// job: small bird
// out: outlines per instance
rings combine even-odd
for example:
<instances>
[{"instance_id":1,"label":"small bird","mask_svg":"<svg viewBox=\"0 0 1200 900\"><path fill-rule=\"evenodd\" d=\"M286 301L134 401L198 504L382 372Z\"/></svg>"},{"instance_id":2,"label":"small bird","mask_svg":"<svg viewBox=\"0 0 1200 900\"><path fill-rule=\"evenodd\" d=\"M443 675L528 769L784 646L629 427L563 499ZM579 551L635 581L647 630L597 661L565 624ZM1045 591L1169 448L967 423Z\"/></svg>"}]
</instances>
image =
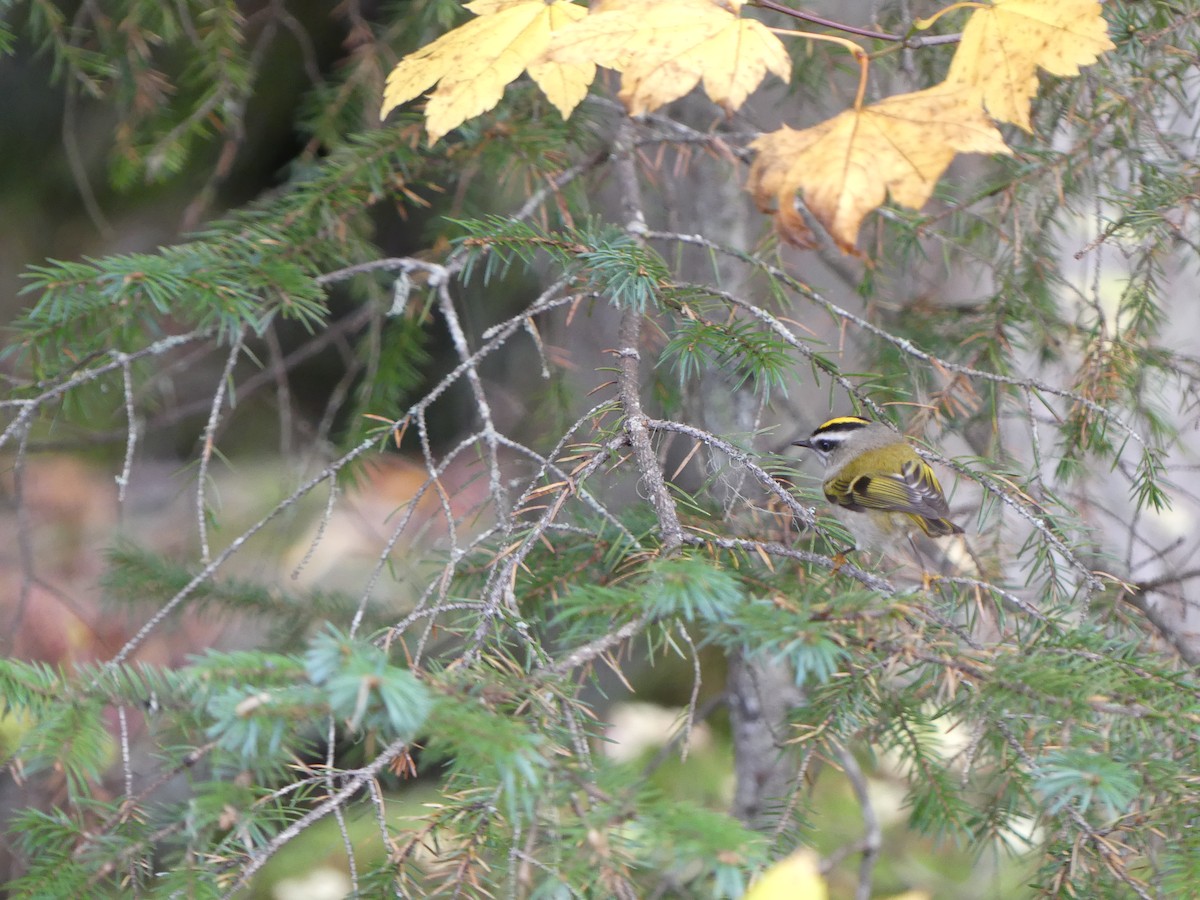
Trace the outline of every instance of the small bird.
<instances>
[{"instance_id":1,"label":"small bird","mask_svg":"<svg viewBox=\"0 0 1200 900\"><path fill-rule=\"evenodd\" d=\"M962 533L963 529L948 519L950 512L941 487L933 470L915 451L906 439L886 425L855 416L843 416L830 419L818 427L809 438L793 444L815 451L825 468L824 495L833 506L835 513L855 538L857 549L874 548L892 552L906 539L910 540L917 529L930 538Z\"/></svg>"}]
</instances>

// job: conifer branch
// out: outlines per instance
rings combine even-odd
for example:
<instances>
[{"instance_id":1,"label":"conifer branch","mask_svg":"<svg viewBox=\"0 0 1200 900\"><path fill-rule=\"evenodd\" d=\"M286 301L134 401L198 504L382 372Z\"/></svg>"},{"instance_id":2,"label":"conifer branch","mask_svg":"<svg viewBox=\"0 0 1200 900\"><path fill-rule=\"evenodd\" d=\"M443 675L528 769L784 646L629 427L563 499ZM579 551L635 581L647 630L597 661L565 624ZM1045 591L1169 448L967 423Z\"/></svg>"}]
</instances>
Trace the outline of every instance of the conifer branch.
<instances>
[{"instance_id":1,"label":"conifer branch","mask_svg":"<svg viewBox=\"0 0 1200 900\"><path fill-rule=\"evenodd\" d=\"M682 535L675 503L668 490L661 464L650 442L646 419L641 406L640 348L643 311L628 303L622 312L617 347L614 352L618 359L619 391L625 418L625 429L633 448L641 483L656 511L662 536L664 554L672 554L679 545ZM619 126L613 149L613 161L621 193L622 213L626 229L639 241L643 241L646 229L637 170L633 158L633 122L623 119Z\"/></svg>"}]
</instances>

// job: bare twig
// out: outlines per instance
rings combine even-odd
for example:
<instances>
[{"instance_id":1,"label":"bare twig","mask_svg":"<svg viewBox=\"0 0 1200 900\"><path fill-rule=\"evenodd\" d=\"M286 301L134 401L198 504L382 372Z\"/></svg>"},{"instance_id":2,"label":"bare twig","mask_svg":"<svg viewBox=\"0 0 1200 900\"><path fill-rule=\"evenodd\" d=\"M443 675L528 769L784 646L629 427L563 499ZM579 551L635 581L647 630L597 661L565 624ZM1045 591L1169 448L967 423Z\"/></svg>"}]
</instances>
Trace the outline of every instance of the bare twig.
<instances>
[{"instance_id":1,"label":"bare twig","mask_svg":"<svg viewBox=\"0 0 1200 900\"><path fill-rule=\"evenodd\" d=\"M256 534L264 528L280 514L297 503L320 483L335 476L338 471L374 447L376 439L370 438L363 441L333 462L278 503L264 516L232 540L228 546L213 558L175 594L129 638L105 665L105 671L111 670L122 663L186 600L203 584L209 579Z\"/></svg>"},{"instance_id":2,"label":"bare twig","mask_svg":"<svg viewBox=\"0 0 1200 900\"><path fill-rule=\"evenodd\" d=\"M71 77L66 79L66 87L63 108L62 130L63 148L74 183L88 216L99 233L108 240L115 234L112 226L105 215L95 194L79 142L78 112L80 79ZM81 4L77 13L75 27L83 26L79 33L86 33L87 27L83 20L88 4Z\"/></svg>"},{"instance_id":3,"label":"bare twig","mask_svg":"<svg viewBox=\"0 0 1200 900\"><path fill-rule=\"evenodd\" d=\"M336 478L331 478L325 508L323 513L317 522L316 531L309 545L301 559L293 569L290 575L293 580L298 579L301 573L311 560L324 535L329 522L332 516L334 507L339 494ZM353 624L350 633L352 637L355 631Z\"/></svg>"},{"instance_id":4,"label":"bare twig","mask_svg":"<svg viewBox=\"0 0 1200 900\"><path fill-rule=\"evenodd\" d=\"M407 741L395 741L365 767L342 773L345 777L342 787L301 817L280 831L269 841L255 851L239 870L237 876L222 895L223 900L231 900L267 862L278 851L310 826L336 810L342 809L362 788L370 782L407 748Z\"/></svg>"},{"instance_id":5,"label":"bare twig","mask_svg":"<svg viewBox=\"0 0 1200 900\"><path fill-rule=\"evenodd\" d=\"M699 654L693 641L684 624L680 622L678 629L680 635L690 648L693 668L692 688L685 714L684 725L680 730L682 734L680 746L681 750L681 762L686 762L691 734L696 716L697 703L702 681L702 675Z\"/></svg>"},{"instance_id":6,"label":"bare twig","mask_svg":"<svg viewBox=\"0 0 1200 900\"><path fill-rule=\"evenodd\" d=\"M274 375L277 414L279 419L279 451L281 456L286 459L292 456L294 426L292 419L293 411L292 394L288 378L288 369L284 361L284 355L276 329L276 323L272 322L263 336L268 348L270 362L268 368Z\"/></svg>"},{"instance_id":7,"label":"bare twig","mask_svg":"<svg viewBox=\"0 0 1200 900\"><path fill-rule=\"evenodd\" d=\"M226 391L232 380L232 371L242 351L242 341L240 335L233 343L227 355L226 362L212 399L210 412L204 431L197 477L196 508L198 531L201 553L200 561L205 564L211 559L211 553L208 540L208 507L206 498L207 490L208 468L214 449L214 436L219 422Z\"/></svg>"},{"instance_id":8,"label":"bare twig","mask_svg":"<svg viewBox=\"0 0 1200 900\"><path fill-rule=\"evenodd\" d=\"M518 569L541 536L560 511L566 496L573 491L572 484L582 483L602 466L609 458L611 453L628 440L624 434L610 439L595 451L591 458L578 472L560 495L560 500L546 508L518 545L501 554L501 561L491 569L485 593L485 614L481 617L465 659L470 662L477 656L493 618L498 615L502 604L507 601L509 606L515 610L516 602L512 592L512 586Z\"/></svg>"},{"instance_id":9,"label":"bare twig","mask_svg":"<svg viewBox=\"0 0 1200 900\"><path fill-rule=\"evenodd\" d=\"M800 504L788 490L753 460L748 453L725 440L696 427L664 420L648 419L646 425L653 431L673 432L686 435L720 451L749 472L762 487L782 501L791 513L807 528L816 528L816 519L813 509Z\"/></svg>"},{"instance_id":10,"label":"bare twig","mask_svg":"<svg viewBox=\"0 0 1200 900\"><path fill-rule=\"evenodd\" d=\"M665 240L701 246L716 252L733 256L773 277L793 291L817 304L832 316L854 326L891 345L913 359L927 365L986 381L1067 399L1112 422L1139 444L1146 445L1143 437L1118 414L1073 390L1056 387L1038 379L1014 377L978 369L942 358L921 349L909 339L895 335L886 330L830 301L783 269L697 234L689 235L670 232L647 231L646 239Z\"/></svg>"},{"instance_id":11,"label":"bare twig","mask_svg":"<svg viewBox=\"0 0 1200 900\"><path fill-rule=\"evenodd\" d=\"M465 374L473 395L475 408L483 424L482 438L487 449L489 492L496 509L497 515L502 521L508 521L507 513L509 508L507 490L502 481L497 453L498 438L490 406L477 369L474 365L469 365ZM436 288L438 307L441 312L459 359L465 363L471 356L466 337L459 320L447 285L443 283Z\"/></svg>"},{"instance_id":12,"label":"bare twig","mask_svg":"<svg viewBox=\"0 0 1200 900\"><path fill-rule=\"evenodd\" d=\"M15 408L21 410L0 435L0 449L15 435L22 434L25 427L42 408L73 390L127 366L132 362L164 355L181 346L211 337L211 330L197 330L189 333L165 337L133 353L113 351L108 354L108 361L95 367L82 369L64 381L53 383L37 396L28 398L0 400L0 409Z\"/></svg>"},{"instance_id":13,"label":"bare twig","mask_svg":"<svg viewBox=\"0 0 1200 900\"><path fill-rule=\"evenodd\" d=\"M976 588L990 592L1021 612L1043 622L1050 622L1048 617L1025 600L1014 593L990 582L968 577L950 576L939 576L937 582Z\"/></svg>"},{"instance_id":14,"label":"bare twig","mask_svg":"<svg viewBox=\"0 0 1200 900\"><path fill-rule=\"evenodd\" d=\"M752 5L779 13L832 30L843 32L864 38L883 41L900 43L907 48L915 48L960 42L962 34L934 35L903 35L877 31L832 20L802 9L797 9L769 0L752 0Z\"/></svg>"},{"instance_id":15,"label":"bare twig","mask_svg":"<svg viewBox=\"0 0 1200 900\"><path fill-rule=\"evenodd\" d=\"M843 770L849 780L862 814L864 830L861 846L862 858L860 862L859 877L854 900L870 900L872 890L873 872L882 844L882 831L871 800L866 777L853 755L843 744L834 742L834 748Z\"/></svg>"},{"instance_id":16,"label":"bare twig","mask_svg":"<svg viewBox=\"0 0 1200 900\"><path fill-rule=\"evenodd\" d=\"M119 807L98 825L93 825L88 831L86 837L78 842L72 851L72 858L77 859L83 858L96 841L133 817L143 815L145 808L144 804L147 799L173 779L197 764L216 748L217 742L213 741L196 748L185 755L180 763L160 773L154 781L144 787L140 793L135 795L128 789Z\"/></svg>"},{"instance_id":17,"label":"bare twig","mask_svg":"<svg viewBox=\"0 0 1200 900\"><path fill-rule=\"evenodd\" d=\"M1067 805L1065 809L1068 816L1079 832L1094 848L1097 854L1105 864L1107 869L1130 888L1142 900L1154 900L1143 883L1129 874L1120 860L1115 855L1112 844L1104 839L1104 835L1092 827L1073 805ZM993 725L1003 736L1005 741L1018 757L1030 773L1039 771L1038 765L1005 722L998 719L993 721Z\"/></svg>"},{"instance_id":18,"label":"bare twig","mask_svg":"<svg viewBox=\"0 0 1200 900\"><path fill-rule=\"evenodd\" d=\"M132 374L131 366L127 364L122 367L122 383L127 425L126 449L121 471L116 480L118 487L118 500L119 508L123 511L128 486L136 448L139 426L134 405Z\"/></svg>"},{"instance_id":19,"label":"bare twig","mask_svg":"<svg viewBox=\"0 0 1200 900\"><path fill-rule=\"evenodd\" d=\"M17 545L20 562L21 580L16 607L8 632L13 638L18 633L31 599L33 588L37 580L34 548L29 509L25 499L25 491L27 470L26 461L28 442L28 431L22 429L13 468L12 487L17 525Z\"/></svg>"},{"instance_id":20,"label":"bare twig","mask_svg":"<svg viewBox=\"0 0 1200 900\"><path fill-rule=\"evenodd\" d=\"M358 893L358 873L353 844L348 828L343 807L339 805L333 811L347 861L347 866L353 892ZM325 768L327 789L330 795L336 793L335 774L336 722L334 715L329 715L327 724Z\"/></svg>"},{"instance_id":21,"label":"bare twig","mask_svg":"<svg viewBox=\"0 0 1200 900\"><path fill-rule=\"evenodd\" d=\"M684 543L695 546L709 545L726 549L761 552L836 571L841 575L851 578L866 587L885 595L895 594L896 588L888 581L865 571L849 563L841 562L830 557L786 546L773 542L744 539L715 537L710 535L688 533L684 535Z\"/></svg>"},{"instance_id":22,"label":"bare twig","mask_svg":"<svg viewBox=\"0 0 1200 900\"><path fill-rule=\"evenodd\" d=\"M650 441L646 417L642 410L640 395L640 342L642 311L627 305L622 312L616 354L619 361L619 392L625 415L625 428L634 451L641 482L657 515L665 553L671 553L679 546L682 535L675 503L666 485L663 470ZM614 165L621 191L621 198L627 230L640 240L646 229L637 172L633 159L633 126L631 120L623 119L619 127L613 153Z\"/></svg>"},{"instance_id":23,"label":"bare twig","mask_svg":"<svg viewBox=\"0 0 1200 900\"><path fill-rule=\"evenodd\" d=\"M650 623L651 617L647 614L643 614L625 623L611 632L577 648L563 658L541 667L537 671L543 671L556 675L563 675L591 662L640 632Z\"/></svg>"}]
</instances>

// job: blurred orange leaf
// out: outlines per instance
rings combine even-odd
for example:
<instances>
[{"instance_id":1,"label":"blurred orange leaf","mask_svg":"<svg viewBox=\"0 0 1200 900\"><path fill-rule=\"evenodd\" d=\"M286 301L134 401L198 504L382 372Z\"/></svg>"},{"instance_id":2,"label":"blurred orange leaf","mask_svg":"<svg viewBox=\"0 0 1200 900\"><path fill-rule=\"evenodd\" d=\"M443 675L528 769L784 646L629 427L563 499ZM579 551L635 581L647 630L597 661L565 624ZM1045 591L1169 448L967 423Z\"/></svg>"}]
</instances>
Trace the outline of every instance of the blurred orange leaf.
<instances>
[{"instance_id":1,"label":"blurred orange leaf","mask_svg":"<svg viewBox=\"0 0 1200 900\"><path fill-rule=\"evenodd\" d=\"M792 61L781 41L762 22L737 16L741 3L721 3L709 0L602 0L588 17L554 35L547 58L576 65L590 62L622 72L621 98L632 115L647 113L690 92L701 80L708 97L728 111L737 110L770 72L787 82L791 77Z\"/></svg>"},{"instance_id":2,"label":"blurred orange leaf","mask_svg":"<svg viewBox=\"0 0 1200 900\"><path fill-rule=\"evenodd\" d=\"M1017 125L1030 132L1030 104L1037 90L1037 71L1039 67L1057 76L1072 77L1079 75L1079 66L1095 63L1101 53L1113 48L1099 4L1093 0L996 0L992 6L977 9L968 20L958 49L953 58L946 82L970 86L981 93L983 102L992 118Z\"/></svg>"},{"instance_id":3,"label":"blurred orange leaf","mask_svg":"<svg viewBox=\"0 0 1200 900\"><path fill-rule=\"evenodd\" d=\"M940 177L958 152L1010 153L999 132L988 119L970 88L939 86L918 92L895 96L859 109L851 109L801 132L785 127L758 138L751 146L759 153L750 171L748 187L762 210L774 213L783 238L801 246L811 246L811 234L793 205L797 193L845 253L853 253L862 218L883 203L889 193L895 202L914 208L923 206Z\"/></svg>"},{"instance_id":4,"label":"blurred orange leaf","mask_svg":"<svg viewBox=\"0 0 1200 900\"><path fill-rule=\"evenodd\" d=\"M553 32L588 15L585 8L564 0L476 0L466 8L479 16L402 59L388 76L381 111L381 119L393 109L437 85L425 109L426 127L432 143L465 121L492 108L500 101L505 87L526 70L563 116L567 118L584 96L595 75L595 66L587 62L571 63L548 61L543 57Z\"/></svg>"}]
</instances>

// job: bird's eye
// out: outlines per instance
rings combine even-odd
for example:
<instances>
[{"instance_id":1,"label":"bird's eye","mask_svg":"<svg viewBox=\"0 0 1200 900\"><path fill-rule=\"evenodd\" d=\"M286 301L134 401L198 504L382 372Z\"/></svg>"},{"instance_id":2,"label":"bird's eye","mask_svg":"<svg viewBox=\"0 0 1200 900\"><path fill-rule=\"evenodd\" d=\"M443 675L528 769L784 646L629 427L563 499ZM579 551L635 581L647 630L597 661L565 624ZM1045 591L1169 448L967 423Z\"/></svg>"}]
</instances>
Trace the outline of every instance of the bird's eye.
<instances>
[{"instance_id":1,"label":"bird's eye","mask_svg":"<svg viewBox=\"0 0 1200 900\"><path fill-rule=\"evenodd\" d=\"M823 438L814 442L814 447L821 452L828 452L836 446L836 442L827 438Z\"/></svg>"}]
</instances>

